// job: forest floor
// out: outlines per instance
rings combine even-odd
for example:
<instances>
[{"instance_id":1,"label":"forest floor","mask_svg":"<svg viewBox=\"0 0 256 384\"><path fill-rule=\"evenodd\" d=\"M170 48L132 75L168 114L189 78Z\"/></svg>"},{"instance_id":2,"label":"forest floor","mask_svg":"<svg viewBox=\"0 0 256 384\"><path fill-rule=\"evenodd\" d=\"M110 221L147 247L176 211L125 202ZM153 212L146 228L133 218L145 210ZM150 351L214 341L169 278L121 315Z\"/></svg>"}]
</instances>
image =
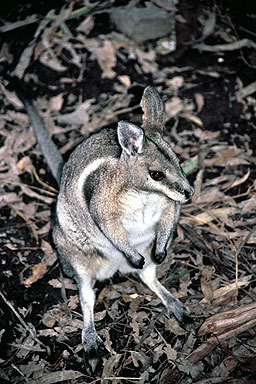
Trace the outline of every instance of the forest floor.
<instances>
[{"instance_id":1,"label":"forest floor","mask_svg":"<svg viewBox=\"0 0 256 384\"><path fill-rule=\"evenodd\" d=\"M0 100L0 182L1 186L0 269L0 383L7 383L146 383L160 384L179 383L256 383L256 163L256 70L255 15L249 5L234 1L179 1L175 9L170 1L107 1L91 3L85 1L17 2L12 0L0 5ZM195 190L192 200L183 206L180 221L167 258L158 269L159 280L183 302L195 321L195 334L182 329L173 318L168 317L160 301L133 275L125 276L118 274L112 279L96 285L95 325L104 343L100 351L102 360L95 373L91 372L81 342L82 317L75 282L64 276L67 302L62 294L61 270L51 237L51 224L57 192L57 186L38 148L26 112L7 80L11 72L23 79L44 121L65 159L82 140L103 127L115 127L120 119L140 125L142 113L139 105L143 90L150 83L157 88L165 104L166 137L179 157L184 170ZM144 16L136 9L154 5L164 11L148 23ZM161 38L150 35L162 24L166 26L166 12L173 27ZM118 6L128 4L137 17L115 16Z\"/></svg>"}]
</instances>

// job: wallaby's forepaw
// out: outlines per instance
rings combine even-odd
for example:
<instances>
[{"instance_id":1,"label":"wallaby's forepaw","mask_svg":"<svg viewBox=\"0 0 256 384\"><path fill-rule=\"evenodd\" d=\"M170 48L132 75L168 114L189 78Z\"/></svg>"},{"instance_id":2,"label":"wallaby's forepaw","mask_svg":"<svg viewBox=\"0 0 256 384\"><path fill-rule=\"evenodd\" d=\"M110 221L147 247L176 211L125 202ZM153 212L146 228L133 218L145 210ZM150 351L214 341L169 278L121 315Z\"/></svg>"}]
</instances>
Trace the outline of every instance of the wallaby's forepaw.
<instances>
[{"instance_id":1,"label":"wallaby's forepaw","mask_svg":"<svg viewBox=\"0 0 256 384\"><path fill-rule=\"evenodd\" d=\"M167 251L165 249L163 252L155 253L153 257L153 261L158 264L161 264L165 259L167 255Z\"/></svg>"},{"instance_id":2,"label":"wallaby's forepaw","mask_svg":"<svg viewBox=\"0 0 256 384\"><path fill-rule=\"evenodd\" d=\"M142 269L144 265L145 261L145 259L142 255L138 254L140 256L135 259L136 258L128 258L128 260L130 264L133 268L140 269Z\"/></svg>"}]
</instances>

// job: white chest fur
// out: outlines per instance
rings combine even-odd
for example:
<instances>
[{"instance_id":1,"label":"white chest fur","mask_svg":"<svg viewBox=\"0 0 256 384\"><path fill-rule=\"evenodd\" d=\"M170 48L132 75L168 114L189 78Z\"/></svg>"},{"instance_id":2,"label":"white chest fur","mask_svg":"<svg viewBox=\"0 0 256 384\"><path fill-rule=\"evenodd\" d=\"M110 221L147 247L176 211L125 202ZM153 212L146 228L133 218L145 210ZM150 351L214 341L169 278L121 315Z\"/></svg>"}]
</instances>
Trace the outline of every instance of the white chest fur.
<instances>
[{"instance_id":1,"label":"white chest fur","mask_svg":"<svg viewBox=\"0 0 256 384\"><path fill-rule=\"evenodd\" d=\"M124 212L122 222L130 242L139 252L143 252L150 244L154 240L156 233L156 228L161 216L167 208L167 199L158 194L152 193L131 191L126 193L125 197L122 200Z\"/></svg>"}]
</instances>

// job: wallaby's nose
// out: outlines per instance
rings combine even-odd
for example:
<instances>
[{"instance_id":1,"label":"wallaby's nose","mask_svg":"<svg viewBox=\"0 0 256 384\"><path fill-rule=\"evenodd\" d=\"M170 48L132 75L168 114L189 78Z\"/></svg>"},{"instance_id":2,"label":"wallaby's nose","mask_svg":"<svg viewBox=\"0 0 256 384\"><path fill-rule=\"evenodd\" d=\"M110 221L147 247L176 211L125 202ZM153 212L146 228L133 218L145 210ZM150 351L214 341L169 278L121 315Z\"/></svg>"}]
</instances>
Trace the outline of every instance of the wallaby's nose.
<instances>
[{"instance_id":1,"label":"wallaby's nose","mask_svg":"<svg viewBox=\"0 0 256 384\"><path fill-rule=\"evenodd\" d=\"M192 197L194 193L194 189L190 186L188 188L184 190L184 192L186 200L188 200Z\"/></svg>"}]
</instances>

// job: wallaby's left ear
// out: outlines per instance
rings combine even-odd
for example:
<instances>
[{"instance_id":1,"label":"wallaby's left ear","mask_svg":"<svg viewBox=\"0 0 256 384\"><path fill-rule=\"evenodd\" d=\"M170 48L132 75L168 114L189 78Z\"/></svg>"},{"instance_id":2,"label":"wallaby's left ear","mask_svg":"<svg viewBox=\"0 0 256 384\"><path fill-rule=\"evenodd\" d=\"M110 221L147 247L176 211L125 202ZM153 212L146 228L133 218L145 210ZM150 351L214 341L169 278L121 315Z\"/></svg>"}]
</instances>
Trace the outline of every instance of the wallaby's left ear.
<instances>
[{"instance_id":1,"label":"wallaby's left ear","mask_svg":"<svg viewBox=\"0 0 256 384\"><path fill-rule=\"evenodd\" d=\"M142 151L144 139L144 130L139 127L131 123L123 121L119 121L117 130L118 136L118 141L122 148L129 156L134 155L137 153L141 153Z\"/></svg>"}]
</instances>

